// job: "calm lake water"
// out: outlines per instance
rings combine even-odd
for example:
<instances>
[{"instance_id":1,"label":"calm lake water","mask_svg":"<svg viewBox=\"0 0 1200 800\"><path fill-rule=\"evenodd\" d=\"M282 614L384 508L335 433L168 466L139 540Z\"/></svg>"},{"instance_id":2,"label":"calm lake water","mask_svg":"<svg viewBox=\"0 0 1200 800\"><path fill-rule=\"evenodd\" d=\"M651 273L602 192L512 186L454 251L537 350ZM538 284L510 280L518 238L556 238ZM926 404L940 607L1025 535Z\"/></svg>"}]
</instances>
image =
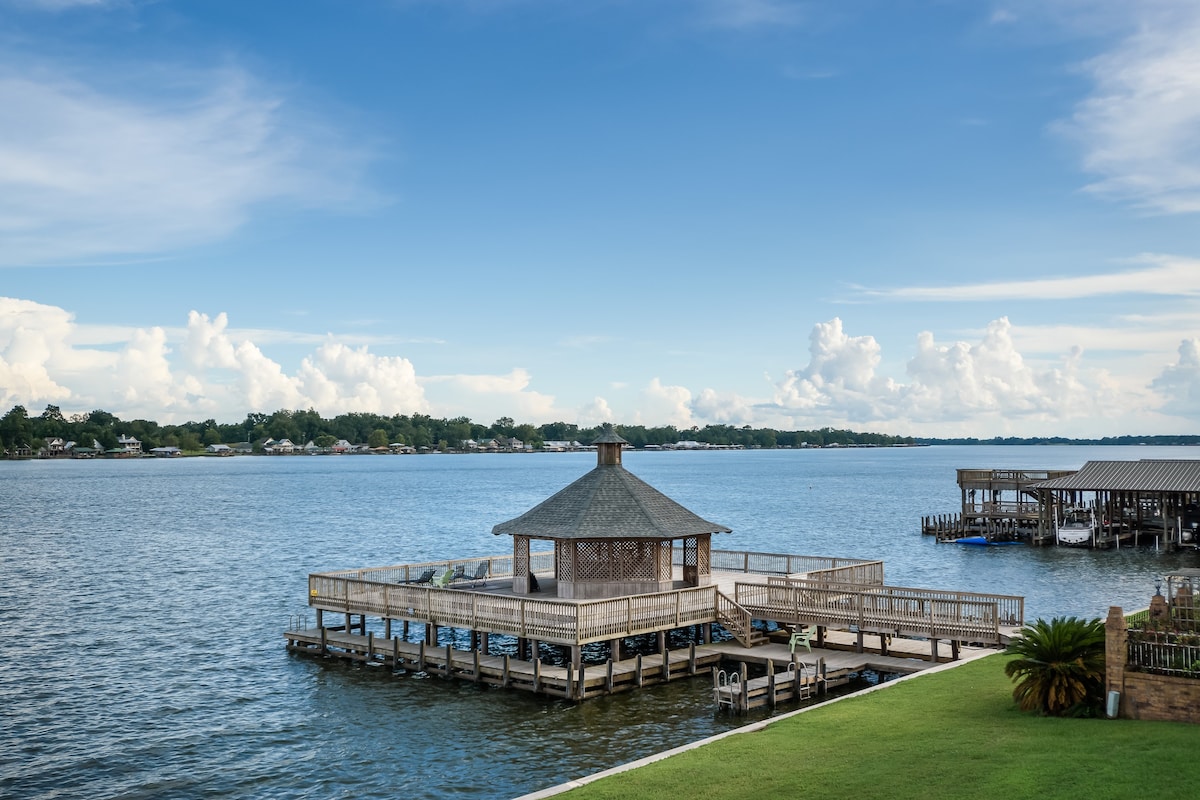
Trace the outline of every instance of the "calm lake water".
<instances>
[{"instance_id":1,"label":"calm lake water","mask_svg":"<svg viewBox=\"0 0 1200 800\"><path fill-rule=\"evenodd\" d=\"M594 453L516 456L308 457L110 461L0 462L0 710L0 796L29 798L358 797L367 796L507 798L593 772L745 723L713 711L703 678L576 706L518 693L288 655L281 637L291 614L304 613L308 572L510 552L511 541L491 536L491 526L518 515L592 468ZM938 447L911 449L630 453L624 466L702 516L735 530L713 541L721 549L885 559L890 584L1024 594L1028 616L1105 616L1108 606L1145 607L1158 575L1177 566L1200 567L1200 554L1014 547L978 548L936 544L919 533L919 516L958 509L955 468L1076 468L1089 459L1188 458L1200 453L1186 448L1020 447Z\"/></svg>"}]
</instances>

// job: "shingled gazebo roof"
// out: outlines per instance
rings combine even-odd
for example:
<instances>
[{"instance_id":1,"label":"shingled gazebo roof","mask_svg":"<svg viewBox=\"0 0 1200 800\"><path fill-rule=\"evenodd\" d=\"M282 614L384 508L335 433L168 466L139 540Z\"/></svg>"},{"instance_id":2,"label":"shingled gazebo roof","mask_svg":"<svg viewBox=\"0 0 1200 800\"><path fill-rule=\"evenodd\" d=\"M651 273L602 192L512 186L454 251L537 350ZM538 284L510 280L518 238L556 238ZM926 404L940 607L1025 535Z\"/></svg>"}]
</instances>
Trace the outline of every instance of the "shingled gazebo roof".
<instances>
[{"instance_id":1,"label":"shingled gazebo roof","mask_svg":"<svg viewBox=\"0 0 1200 800\"><path fill-rule=\"evenodd\" d=\"M595 468L568 486L520 516L494 526L493 534L511 534L546 540L589 539L673 539L720 532L731 532L730 528L705 520L635 476L618 463L605 463L602 456ZM626 442L609 429L595 441L596 445L618 447Z\"/></svg>"}]
</instances>

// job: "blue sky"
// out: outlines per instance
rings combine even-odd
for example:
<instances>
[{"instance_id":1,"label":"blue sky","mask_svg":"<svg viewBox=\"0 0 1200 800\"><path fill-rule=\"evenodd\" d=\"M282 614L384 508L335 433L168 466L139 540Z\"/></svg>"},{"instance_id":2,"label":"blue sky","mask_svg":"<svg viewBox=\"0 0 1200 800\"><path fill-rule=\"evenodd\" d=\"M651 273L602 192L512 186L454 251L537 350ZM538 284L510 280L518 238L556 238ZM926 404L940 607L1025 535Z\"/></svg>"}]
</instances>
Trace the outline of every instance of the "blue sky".
<instances>
[{"instance_id":1,"label":"blue sky","mask_svg":"<svg viewBox=\"0 0 1200 800\"><path fill-rule=\"evenodd\" d=\"M357 2L184 2L137 0L0 0L0 406L108 412L174 422L310 407L329 417L348 410L542 422L835 427L929 436L1083 436L1200 432L1200 3L1163 0L861 1L715 0L361 0Z\"/></svg>"}]
</instances>

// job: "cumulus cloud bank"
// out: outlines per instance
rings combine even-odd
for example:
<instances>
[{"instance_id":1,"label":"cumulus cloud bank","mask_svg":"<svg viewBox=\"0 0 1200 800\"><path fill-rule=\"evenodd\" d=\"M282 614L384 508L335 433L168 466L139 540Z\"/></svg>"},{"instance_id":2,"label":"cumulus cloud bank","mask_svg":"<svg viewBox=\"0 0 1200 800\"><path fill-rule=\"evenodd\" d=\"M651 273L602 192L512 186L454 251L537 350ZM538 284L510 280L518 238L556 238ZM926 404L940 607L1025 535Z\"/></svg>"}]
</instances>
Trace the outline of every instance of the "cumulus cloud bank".
<instances>
[{"instance_id":1,"label":"cumulus cloud bank","mask_svg":"<svg viewBox=\"0 0 1200 800\"><path fill-rule=\"evenodd\" d=\"M1085 367L1083 350L1075 346L1056 363L1033 367L1017 349L1007 317L989 322L979 342L938 343L929 331L917 335L916 352L906 363L907 382L898 382L878 374L882 349L872 335L852 336L845 332L840 318L816 325L810 337L808 365L788 372L776 385L774 400L767 409L786 415L798 428L835 424L863 425L935 436L985 431L995 434L1017 431L1022 435L1053 435L1072 422L1100 418L1119 419L1130 415L1179 414L1180 406L1197 396L1200 364L1194 339L1181 346L1179 364L1165 369L1153 386L1161 391L1154 396L1143 388L1124 386L1105 370Z\"/></svg>"},{"instance_id":2,"label":"cumulus cloud bank","mask_svg":"<svg viewBox=\"0 0 1200 800\"><path fill-rule=\"evenodd\" d=\"M1008 318L991 321L976 342L939 342L930 332L919 333L902 382L881 374L884 349L873 336L848 333L838 318L814 325L808 340L808 363L767 384L771 396L757 399L652 380L642 390L633 409L616 410L599 394L575 410L557 407L554 395L533 390L534 377L519 367L504 374L421 376L408 358L379 355L328 336L290 372L241 332L231 332L226 314L190 313L184 329L83 330L67 310L26 300L0 297L0 408L21 404L34 413L47 404L59 405L66 413L105 409L126 419L141 417L167 422L212 418L231 422L251 411L312 408L327 417L347 412L511 418L525 422L573 421L587 426L610 421L682 428L710 424L751 425L793 429L834 426L923 435L1075 435L1065 427L1082 420L1094 429L1095 420L1150 420L1171 431L1200 420L1200 338L1183 339L1175 362L1166 365L1144 386L1087 365L1083 350L1074 347L1054 361L1030 363L1018 350Z\"/></svg>"},{"instance_id":3,"label":"cumulus cloud bank","mask_svg":"<svg viewBox=\"0 0 1200 800\"><path fill-rule=\"evenodd\" d=\"M164 327L134 330L115 350L74 345L76 326L72 315L61 309L24 300L0 297L0 405L22 404L33 410L50 402L76 412L102 408L127 418L143 417L167 422L216 416L234 420L249 411L313 408L328 416L355 410L385 414L427 412L429 407L412 363L408 359L371 354L365 346L356 348L329 339L303 360L294 374L289 374L251 341L230 335L225 313L212 317L191 311L182 340L173 346Z\"/></svg>"}]
</instances>

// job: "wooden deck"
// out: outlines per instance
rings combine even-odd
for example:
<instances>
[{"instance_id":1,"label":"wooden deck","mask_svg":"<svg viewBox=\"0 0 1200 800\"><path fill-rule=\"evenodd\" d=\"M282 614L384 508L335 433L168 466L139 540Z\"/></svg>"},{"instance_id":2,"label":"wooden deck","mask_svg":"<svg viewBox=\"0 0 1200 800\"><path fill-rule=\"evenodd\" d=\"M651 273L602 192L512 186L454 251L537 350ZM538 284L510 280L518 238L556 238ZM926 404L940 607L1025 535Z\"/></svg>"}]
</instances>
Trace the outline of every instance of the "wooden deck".
<instances>
[{"instance_id":1,"label":"wooden deck","mask_svg":"<svg viewBox=\"0 0 1200 800\"><path fill-rule=\"evenodd\" d=\"M331 575L310 575L310 605L318 611L365 615L498 634L574 646L702 624L721 623L746 645L751 620L968 642L1002 643L1001 625L1018 626L1023 622L1023 597L916 589L738 573L716 573L713 585L603 600L574 600L552 597L553 579L549 576L538 577L545 591L538 595L517 595L497 579L488 585L440 589L425 585L399 584Z\"/></svg>"},{"instance_id":2,"label":"wooden deck","mask_svg":"<svg viewBox=\"0 0 1200 800\"><path fill-rule=\"evenodd\" d=\"M309 605L318 613L315 629L296 623L286 633L289 649L424 671L578 700L697 674L726 661L761 665L768 675L770 703L815 685L791 674L793 661L785 646L771 641L797 626L816 626L813 653L820 653L820 690L843 675L869 668L887 672L911 671L943 659L939 647L948 646L951 660L972 644L1000 646L1023 621L1023 597L886 586L883 581L883 562L713 550L711 585L685 586L682 565L675 565L674 590L599 600L557 598L551 553L530 556L541 592L514 594L505 556L309 575ZM657 655L621 660L620 643L628 637L657 636ZM487 572L486 579L453 581L446 589L416 579L432 570L452 571L458 566L468 575ZM549 666L523 654L538 652L539 642L569 648L566 666ZM439 627L470 631L472 650L460 651L437 644ZM667 632L691 628L696 644L683 651L667 651ZM424 625L425 643L390 636L393 622ZM512 637L520 657L491 655L487 644L491 636ZM604 642L613 656L604 664L584 664L583 647ZM367 631L366 617L383 619L388 636L378 639ZM714 625L725 629L736 641L711 644ZM345 625L326 625L326 614L345 615Z\"/></svg>"}]
</instances>

